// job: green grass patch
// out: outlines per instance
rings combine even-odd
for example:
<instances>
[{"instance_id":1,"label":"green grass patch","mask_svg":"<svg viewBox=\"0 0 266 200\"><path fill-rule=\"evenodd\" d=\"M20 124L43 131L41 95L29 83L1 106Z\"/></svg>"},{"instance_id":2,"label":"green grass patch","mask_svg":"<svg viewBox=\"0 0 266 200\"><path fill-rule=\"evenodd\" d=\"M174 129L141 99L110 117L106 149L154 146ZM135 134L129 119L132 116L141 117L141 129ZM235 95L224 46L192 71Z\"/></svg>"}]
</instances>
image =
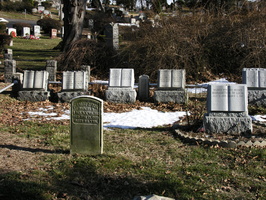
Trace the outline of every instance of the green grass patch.
<instances>
[{"instance_id":1,"label":"green grass patch","mask_svg":"<svg viewBox=\"0 0 266 200\"><path fill-rule=\"evenodd\" d=\"M37 70L44 70L46 65L46 61L54 59L60 54L60 50L54 50L53 48L58 45L61 40L62 39L50 39L43 37L42 37L38 40L33 40L18 38L14 38L14 44L11 48L13 49L13 57L17 62L17 68L20 68L24 70L26 69Z\"/></svg>"}]
</instances>

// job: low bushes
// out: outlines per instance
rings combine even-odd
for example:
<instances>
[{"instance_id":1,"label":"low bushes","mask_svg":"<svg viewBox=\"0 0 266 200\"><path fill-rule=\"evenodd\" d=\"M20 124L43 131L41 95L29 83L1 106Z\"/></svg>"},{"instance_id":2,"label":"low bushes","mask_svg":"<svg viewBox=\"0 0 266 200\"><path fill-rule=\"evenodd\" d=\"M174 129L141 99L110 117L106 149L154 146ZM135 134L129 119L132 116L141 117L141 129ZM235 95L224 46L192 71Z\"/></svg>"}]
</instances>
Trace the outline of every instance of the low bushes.
<instances>
[{"instance_id":1,"label":"low bushes","mask_svg":"<svg viewBox=\"0 0 266 200\"><path fill-rule=\"evenodd\" d=\"M51 29L55 29L60 30L62 26L60 22L61 21L58 21L54 19L47 17L44 18L39 20L38 19L37 23L40 27L41 25L41 27L45 34L46 33L50 33L51 31Z\"/></svg>"}]
</instances>

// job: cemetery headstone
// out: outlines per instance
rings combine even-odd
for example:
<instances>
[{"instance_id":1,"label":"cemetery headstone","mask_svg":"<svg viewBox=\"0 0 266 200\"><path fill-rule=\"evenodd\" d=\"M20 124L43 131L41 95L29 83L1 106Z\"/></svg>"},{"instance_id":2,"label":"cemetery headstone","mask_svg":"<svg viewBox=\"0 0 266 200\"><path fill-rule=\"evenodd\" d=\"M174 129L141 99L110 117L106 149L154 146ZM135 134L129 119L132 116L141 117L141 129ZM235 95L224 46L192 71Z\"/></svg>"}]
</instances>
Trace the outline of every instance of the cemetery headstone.
<instances>
[{"instance_id":1,"label":"cemetery headstone","mask_svg":"<svg viewBox=\"0 0 266 200\"><path fill-rule=\"evenodd\" d=\"M168 69L160 69L158 72L158 78L157 89L154 93L154 101L157 102L161 102L165 103L169 102L180 103L185 103L187 100L187 93L185 89L185 70L183 69L172 69L174 70Z\"/></svg>"},{"instance_id":2,"label":"cemetery headstone","mask_svg":"<svg viewBox=\"0 0 266 200\"><path fill-rule=\"evenodd\" d=\"M119 28L117 23L111 23L105 26L105 30L106 42L108 46L112 47L117 50L119 47Z\"/></svg>"},{"instance_id":3,"label":"cemetery headstone","mask_svg":"<svg viewBox=\"0 0 266 200\"><path fill-rule=\"evenodd\" d=\"M139 77L138 90L138 99L142 101L148 100L149 98L149 76L147 75L143 75Z\"/></svg>"},{"instance_id":4,"label":"cemetery headstone","mask_svg":"<svg viewBox=\"0 0 266 200\"><path fill-rule=\"evenodd\" d=\"M252 120L248 114L247 86L244 84L214 84L208 86L207 101L207 109L208 113L204 117L203 124L204 122L204 128L207 133L228 133L238 135L242 133L252 133Z\"/></svg>"},{"instance_id":5,"label":"cemetery headstone","mask_svg":"<svg viewBox=\"0 0 266 200\"><path fill-rule=\"evenodd\" d=\"M59 93L58 94L59 100L62 102L68 102L73 98L77 97L78 96L89 94L88 88L89 80L88 72L86 71L65 71L64 73L63 71L63 76L62 91Z\"/></svg>"},{"instance_id":6,"label":"cemetery headstone","mask_svg":"<svg viewBox=\"0 0 266 200\"><path fill-rule=\"evenodd\" d=\"M260 106L266 106L266 69L264 68L244 68L242 71L242 83L247 85L248 89L248 100L249 104Z\"/></svg>"},{"instance_id":7,"label":"cemetery headstone","mask_svg":"<svg viewBox=\"0 0 266 200\"><path fill-rule=\"evenodd\" d=\"M87 81L90 82L90 66L88 65L82 65L81 67L81 71L83 71L87 72Z\"/></svg>"},{"instance_id":8,"label":"cemetery headstone","mask_svg":"<svg viewBox=\"0 0 266 200\"><path fill-rule=\"evenodd\" d=\"M107 89L105 92L106 100L111 102L124 103L134 103L136 100L136 92L134 89L134 69L129 69L111 68L110 70L108 91Z\"/></svg>"},{"instance_id":9,"label":"cemetery headstone","mask_svg":"<svg viewBox=\"0 0 266 200\"><path fill-rule=\"evenodd\" d=\"M12 81L13 74L16 72L16 61L14 60L4 60L4 72L5 82L7 83L11 83Z\"/></svg>"},{"instance_id":10,"label":"cemetery headstone","mask_svg":"<svg viewBox=\"0 0 266 200\"><path fill-rule=\"evenodd\" d=\"M38 6L38 12L40 13L44 13L42 12L46 9L45 8L44 6Z\"/></svg>"},{"instance_id":11,"label":"cemetery headstone","mask_svg":"<svg viewBox=\"0 0 266 200\"><path fill-rule=\"evenodd\" d=\"M71 154L75 154L75 153L87 155L97 155L103 153L103 123L102 119L103 113L103 102L101 99L91 96L83 95L85 96L79 96L71 100L71 144L70 150Z\"/></svg>"},{"instance_id":12,"label":"cemetery headstone","mask_svg":"<svg viewBox=\"0 0 266 200\"><path fill-rule=\"evenodd\" d=\"M16 37L17 35L17 30L14 28L8 28L8 35L12 35L12 37Z\"/></svg>"},{"instance_id":13,"label":"cemetery headstone","mask_svg":"<svg viewBox=\"0 0 266 200\"><path fill-rule=\"evenodd\" d=\"M23 79L22 90L18 92L18 99L24 101L29 101L33 102L40 101L44 101L48 100L50 96L50 92L48 90L48 77L49 75L47 71L39 71L25 70L24 72Z\"/></svg>"},{"instance_id":14,"label":"cemetery headstone","mask_svg":"<svg viewBox=\"0 0 266 200\"><path fill-rule=\"evenodd\" d=\"M40 37L41 35L41 29L39 25L35 25L33 26L34 32L34 36L36 37Z\"/></svg>"},{"instance_id":15,"label":"cemetery headstone","mask_svg":"<svg viewBox=\"0 0 266 200\"><path fill-rule=\"evenodd\" d=\"M57 65L57 61L55 60L47 60L46 63L46 71L48 71L49 75L49 76L48 80L51 81L56 81Z\"/></svg>"},{"instance_id":16,"label":"cemetery headstone","mask_svg":"<svg viewBox=\"0 0 266 200\"><path fill-rule=\"evenodd\" d=\"M28 27L23 27L22 31L22 35L23 37L30 36L30 28Z\"/></svg>"},{"instance_id":17,"label":"cemetery headstone","mask_svg":"<svg viewBox=\"0 0 266 200\"><path fill-rule=\"evenodd\" d=\"M53 39L57 37L57 29L51 29L51 39Z\"/></svg>"}]
</instances>

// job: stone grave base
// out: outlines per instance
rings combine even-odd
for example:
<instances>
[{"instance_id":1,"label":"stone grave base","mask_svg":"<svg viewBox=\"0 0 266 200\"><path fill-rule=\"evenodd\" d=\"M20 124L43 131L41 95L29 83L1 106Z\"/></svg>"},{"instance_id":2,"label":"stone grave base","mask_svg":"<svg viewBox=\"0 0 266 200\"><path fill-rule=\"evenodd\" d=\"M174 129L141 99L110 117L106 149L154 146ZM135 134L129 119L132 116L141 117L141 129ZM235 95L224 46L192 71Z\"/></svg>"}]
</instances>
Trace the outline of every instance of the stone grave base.
<instances>
[{"instance_id":1,"label":"stone grave base","mask_svg":"<svg viewBox=\"0 0 266 200\"><path fill-rule=\"evenodd\" d=\"M19 91L18 94L18 99L22 101L29 101L33 102L44 101L48 100L50 96L50 92L46 91L38 91L34 90L32 91Z\"/></svg>"},{"instance_id":2,"label":"stone grave base","mask_svg":"<svg viewBox=\"0 0 266 200\"><path fill-rule=\"evenodd\" d=\"M248 103L252 105L260 106L264 106L265 108L266 104L266 89L261 89L255 88L257 89L252 89L248 88Z\"/></svg>"},{"instance_id":3,"label":"stone grave base","mask_svg":"<svg viewBox=\"0 0 266 200\"><path fill-rule=\"evenodd\" d=\"M176 103L186 103L188 98L187 96L187 92L184 90L156 90L154 93L154 97L153 97L155 102L158 103L160 102L165 103L171 102Z\"/></svg>"},{"instance_id":4,"label":"stone grave base","mask_svg":"<svg viewBox=\"0 0 266 200\"><path fill-rule=\"evenodd\" d=\"M107 88L109 89L105 91L105 96L107 101L111 102L120 103L135 103L137 94L135 90L130 88Z\"/></svg>"},{"instance_id":5,"label":"stone grave base","mask_svg":"<svg viewBox=\"0 0 266 200\"><path fill-rule=\"evenodd\" d=\"M252 131L252 119L247 114L243 113L209 113L204 115L203 124L206 133L226 133L234 135L239 135L242 133L246 133L250 134Z\"/></svg>"},{"instance_id":6,"label":"stone grave base","mask_svg":"<svg viewBox=\"0 0 266 200\"><path fill-rule=\"evenodd\" d=\"M78 96L85 95L89 95L89 94L88 90L87 92L83 91L66 91L58 93L59 102L70 102L70 100Z\"/></svg>"}]
</instances>

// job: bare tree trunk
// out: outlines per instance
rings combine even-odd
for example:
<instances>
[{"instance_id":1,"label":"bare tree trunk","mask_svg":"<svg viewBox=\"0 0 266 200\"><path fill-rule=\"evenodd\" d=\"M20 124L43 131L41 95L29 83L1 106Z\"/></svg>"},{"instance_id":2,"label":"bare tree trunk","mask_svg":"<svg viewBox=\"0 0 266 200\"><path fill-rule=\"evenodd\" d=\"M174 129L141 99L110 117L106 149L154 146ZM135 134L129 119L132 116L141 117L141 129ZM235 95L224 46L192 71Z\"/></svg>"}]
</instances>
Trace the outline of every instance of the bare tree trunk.
<instances>
[{"instance_id":1,"label":"bare tree trunk","mask_svg":"<svg viewBox=\"0 0 266 200\"><path fill-rule=\"evenodd\" d=\"M72 43L77 40L81 38L83 27L83 23L86 10L86 4L87 0L63 0L64 8L63 6L64 18L64 35L62 49L65 53L66 52Z\"/></svg>"}]
</instances>

